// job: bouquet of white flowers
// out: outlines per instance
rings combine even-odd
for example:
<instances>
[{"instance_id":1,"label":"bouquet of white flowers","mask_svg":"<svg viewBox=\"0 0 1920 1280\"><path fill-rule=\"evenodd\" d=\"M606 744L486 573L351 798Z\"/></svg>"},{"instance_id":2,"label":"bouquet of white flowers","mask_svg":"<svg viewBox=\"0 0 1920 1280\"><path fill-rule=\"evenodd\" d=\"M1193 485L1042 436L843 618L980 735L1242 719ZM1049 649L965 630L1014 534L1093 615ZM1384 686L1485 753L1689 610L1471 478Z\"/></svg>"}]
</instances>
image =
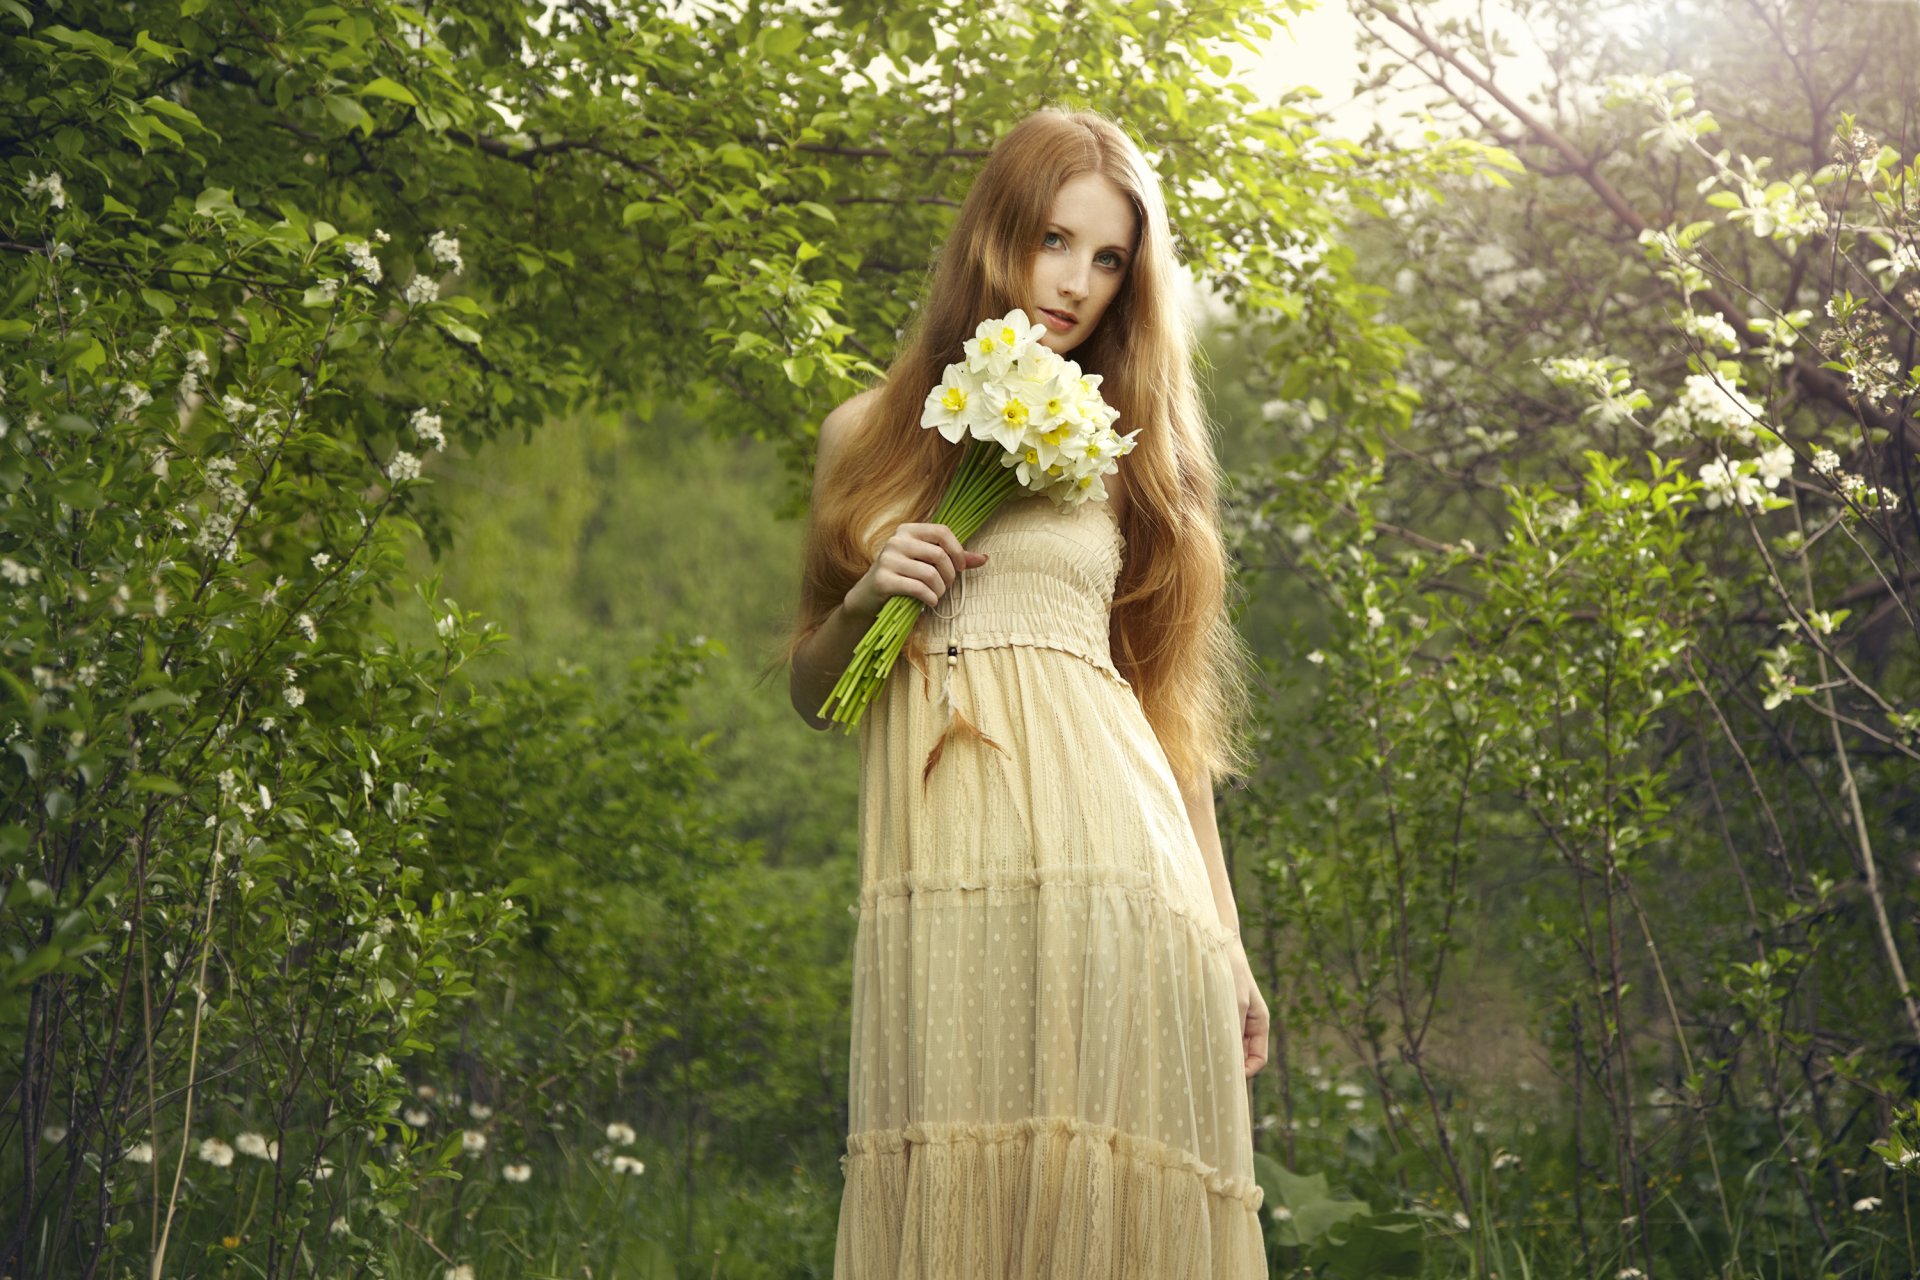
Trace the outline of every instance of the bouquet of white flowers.
<instances>
[{"instance_id":1,"label":"bouquet of white flowers","mask_svg":"<svg viewBox=\"0 0 1920 1280\"><path fill-rule=\"evenodd\" d=\"M963 544L1004 500L1017 489L1049 494L1061 506L1106 497L1103 476L1117 469L1117 459L1133 449L1138 429L1121 437L1112 428L1119 415L1098 394L1101 375L1085 375L1079 366L1039 343L1046 329L1017 308L1003 318L986 320L964 345L965 359L949 365L926 400L920 426L937 431L951 444L971 438L959 470L930 521L948 525ZM889 596L818 714L850 731L883 685L925 605L910 595Z\"/></svg>"}]
</instances>

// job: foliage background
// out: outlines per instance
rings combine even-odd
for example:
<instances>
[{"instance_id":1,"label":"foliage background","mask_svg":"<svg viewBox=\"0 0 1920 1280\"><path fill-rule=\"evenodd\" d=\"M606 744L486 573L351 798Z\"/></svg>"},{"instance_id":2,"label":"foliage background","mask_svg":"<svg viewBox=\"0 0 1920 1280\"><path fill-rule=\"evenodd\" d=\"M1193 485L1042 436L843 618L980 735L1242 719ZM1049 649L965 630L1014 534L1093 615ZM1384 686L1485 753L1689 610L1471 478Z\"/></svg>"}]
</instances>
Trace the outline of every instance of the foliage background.
<instances>
[{"instance_id":1,"label":"foliage background","mask_svg":"<svg viewBox=\"0 0 1920 1280\"><path fill-rule=\"evenodd\" d=\"M809 733L761 669L787 619L814 422L885 355L972 168L1019 110L1050 100L1097 106L1129 123L1160 166L1186 255L1218 301L1204 339L1248 634L1262 655L1268 762L1220 804L1246 934L1277 1024L1274 1063L1253 1085L1275 1275L1909 1275L1915 1145L1915 656L1913 10L1901 5L1515 5L1551 56L1548 88L1532 101L1503 87L1508 52L1483 19L1358 1L1379 82L1425 81L1432 113L1411 139L1332 137L1303 92L1261 109L1223 59L1272 35L1288 6L886 6L527 10L517 5L0 4L0 564L8 705L0 841L0 1244L9 1274L829 1275L844 1111L855 757L848 742Z\"/></svg>"}]
</instances>

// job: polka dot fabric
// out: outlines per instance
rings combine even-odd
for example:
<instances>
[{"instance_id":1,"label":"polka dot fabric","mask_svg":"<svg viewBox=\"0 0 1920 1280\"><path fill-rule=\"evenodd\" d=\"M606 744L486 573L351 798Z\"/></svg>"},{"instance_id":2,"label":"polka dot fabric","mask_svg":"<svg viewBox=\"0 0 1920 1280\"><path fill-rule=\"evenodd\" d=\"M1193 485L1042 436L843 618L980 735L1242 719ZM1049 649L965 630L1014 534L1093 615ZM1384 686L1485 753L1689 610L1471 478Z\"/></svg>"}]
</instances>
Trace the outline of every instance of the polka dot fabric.
<instances>
[{"instance_id":1,"label":"polka dot fabric","mask_svg":"<svg viewBox=\"0 0 1920 1280\"><path fill-rule=\"evenodd\" d=\"M1057 508L1046 495L1019 494L1001 505L967 545L992 557L971 571L917 625L906 652L860 723L860 884L853 974L850 1120L834 1274L838 1280L1243 1280L1267 1276L1230 955L1232 936L1218 921L1205 866L1164 750L1109 652L1108 613L1125 543L1109 503ZM927 760L959 712L980 734L949 733L930 770Z\"/></svg>"}]
</instances>

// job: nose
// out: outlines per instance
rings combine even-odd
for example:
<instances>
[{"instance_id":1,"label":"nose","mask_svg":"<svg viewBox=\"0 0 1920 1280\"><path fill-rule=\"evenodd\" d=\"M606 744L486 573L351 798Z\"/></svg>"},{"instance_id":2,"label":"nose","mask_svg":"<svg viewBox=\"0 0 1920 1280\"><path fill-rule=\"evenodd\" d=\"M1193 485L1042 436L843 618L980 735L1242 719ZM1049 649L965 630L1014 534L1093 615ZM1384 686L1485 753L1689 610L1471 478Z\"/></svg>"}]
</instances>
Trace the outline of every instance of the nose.
<instances>
[{"instance_id":1,"label":"nose","mask_svg":"<svg viewBox=\"0 0 1920 1280\"><path fill-rule=\"evenodd\" d=\"M1061 296L1077 303L1087 296L1087 265L1083 262L1074 262L1059 282L1059 289Z\"/></svg>"}]
</instances>

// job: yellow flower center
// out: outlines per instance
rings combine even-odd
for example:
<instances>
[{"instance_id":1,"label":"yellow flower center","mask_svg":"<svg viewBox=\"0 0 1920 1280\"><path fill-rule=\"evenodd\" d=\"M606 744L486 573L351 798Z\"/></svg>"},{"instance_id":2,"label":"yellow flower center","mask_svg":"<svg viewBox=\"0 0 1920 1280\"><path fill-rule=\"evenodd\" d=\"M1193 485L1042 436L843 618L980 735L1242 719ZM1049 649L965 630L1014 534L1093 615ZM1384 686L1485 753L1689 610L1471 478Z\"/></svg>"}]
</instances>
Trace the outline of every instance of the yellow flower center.
<instances>
[{"instance_id":1,"label":"yellow flower center","mask_svg":"<svg viewBox=\"0 0 1920 1280\"><path fill-rule=\"evenodd\" d=\"M991 336L983 336L980 342L980 350L983 355L990 355L994 353L995 349L995 339Z\"/></svg>"},{"instance_id":2,"label":"yellow flower center","mask_svg":"<svg viewBox=\"0 0 1920 1280\"><path fill-rule=\"evenodd\" d=\"M945 408L951 412L958 413L965 411L968 399L965 389L958 386L952 386L947 389L942 401Z\"/></svg>"},{"instance_id":3,"label":"yellow flower center","mask_svg":"<svg viewBox=\"0 0 1920 1280\"><path fill-rule=\"evenodd\" d=\"M1018 333L1011 325L1003 327L1000 334L1000 339L1003 344L1009 347L1013 346L1018 340Z\"/></svg>"},{"instance_id":4,"label":"yellow flower center","mask_svg":"<svg viewBox=\"0 0 1920 1280\"><path fill-rule=\"evenodd\" d=\"M1003 411L1003 418L1009 425L1020 426L1027 422L1029 415L1027 408L1021 400L1016 398L1008 401Z\"/></svg>"},{"instance_id":5,"label":"yellow flower center","mask_svg":"<svg viewBox=\"0 0 1920 1280\"><path fill-rule=\"evenodd\" d=\"M1025 459L1028 464L1037 464L1038 459L1036 451L1029 449L1026 453Z\"/></svg>"}]
</instances>

